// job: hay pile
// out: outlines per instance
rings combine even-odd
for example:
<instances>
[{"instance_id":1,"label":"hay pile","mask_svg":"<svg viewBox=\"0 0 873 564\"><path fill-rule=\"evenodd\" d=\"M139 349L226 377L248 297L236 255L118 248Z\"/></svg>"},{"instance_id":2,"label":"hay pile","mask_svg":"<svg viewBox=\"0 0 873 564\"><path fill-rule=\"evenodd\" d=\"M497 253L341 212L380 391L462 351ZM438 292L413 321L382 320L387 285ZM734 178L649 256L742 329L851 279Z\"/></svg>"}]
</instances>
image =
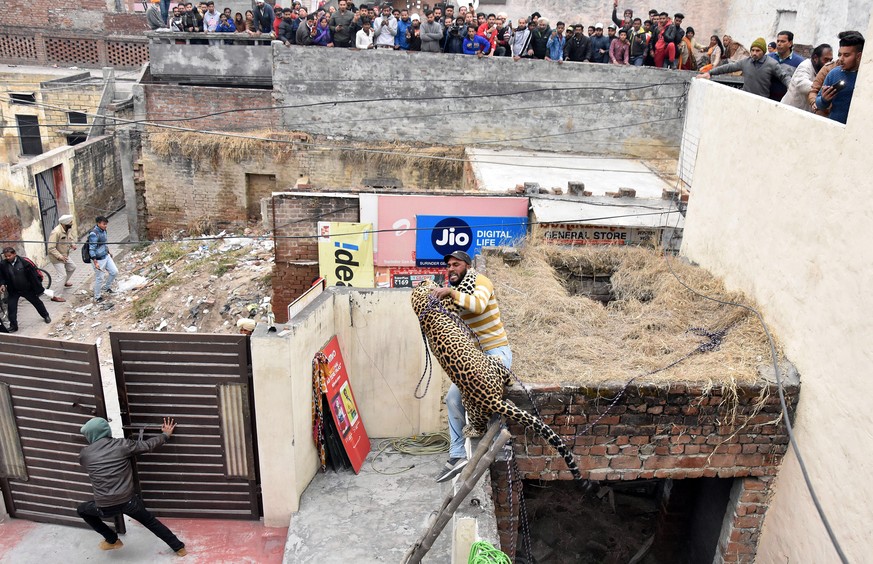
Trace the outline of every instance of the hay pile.
<instances>
[{"instance_id":1,"label":"hay pile","mask_svg":"<svg viewBox=\"0 0 873 564\"><path fill-rule=\"evenodd\" d=\"M339 156L345 162L357 164L365 164L369 166L390 170L417 169L424 175L433 177L446 176L454 178L462 176L465 163L465 148L461 146L443 146L411 145L407 143L375 143L343 142L344 148L338 149ZM367 149L367 151L355 150L356 148Z\"/></svg>"},{"instance_id":2,"label":"hay pile","mask_svg":"<svg viewBox=\"0 0 873 564\"><path fill-rule=\"evenodd\" d=\"M611 381L623 381L669 364L708 340L686 331L699 326L711 332L728 330L719 350L695 355L669 370L641 379L636 383L695 381L705 385L753 383L758 379L757 366L770 362L767 339L756 318L744 309L718 304L695 295L683 287L670 272L663 256L653 250L633 247L559 247L543 244L527 244L522 262L510 267L497 257L489 257L487 273L494 284L513 353L513 370L523 381L596 384ZM671 257L671 264L678 277L695 290L718 299L752 305L743 295L729 292L708 272ZM562 284L560 272L566 277L595 274L599 277L611 277L614 300L606 305L582 295L571 296Z\"/></svg>"},{"instance_id":3,"label":"hay pile","mask_svg":"<svg viewBox=\"0 0 873 564\"><path fill-rule=\"evenodd\" d=\"M155 128L148 128L149 149L161 157L181 156L190 159L209 161L216 163L223 161L240 162L250 160L260 160L266 157L270 157L282 162L292 155L295 149L291 141L310 142L310 137L304 133L287 131L261 130L243 133L248 136L287 141L287 143L278 143L257 139Z\"/></svg>"}]
</instances>

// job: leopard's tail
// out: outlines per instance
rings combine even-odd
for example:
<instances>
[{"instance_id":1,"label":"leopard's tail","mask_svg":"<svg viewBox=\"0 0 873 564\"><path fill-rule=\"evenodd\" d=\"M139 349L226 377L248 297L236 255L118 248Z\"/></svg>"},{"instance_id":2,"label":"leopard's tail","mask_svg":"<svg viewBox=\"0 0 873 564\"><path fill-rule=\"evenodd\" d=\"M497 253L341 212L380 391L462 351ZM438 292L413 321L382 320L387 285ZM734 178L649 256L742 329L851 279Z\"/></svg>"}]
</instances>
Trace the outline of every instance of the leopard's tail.
<instances>
[{"instance_id":1,"label":"leopard's tail","mask_svg":"<svg viewBox=\"0 0 873 564\"><path fill-rule=\"evenodd\" d=\"M506 417L512 421L529 429L545 439L548 443L552 445L565 461L567 466L576 480L582 479L581 474L572 454L563 441L555 432L540 419L529 413L519 408L509 400L503 400L500 406L496 412Z\"/></svg>"}]
</instances>

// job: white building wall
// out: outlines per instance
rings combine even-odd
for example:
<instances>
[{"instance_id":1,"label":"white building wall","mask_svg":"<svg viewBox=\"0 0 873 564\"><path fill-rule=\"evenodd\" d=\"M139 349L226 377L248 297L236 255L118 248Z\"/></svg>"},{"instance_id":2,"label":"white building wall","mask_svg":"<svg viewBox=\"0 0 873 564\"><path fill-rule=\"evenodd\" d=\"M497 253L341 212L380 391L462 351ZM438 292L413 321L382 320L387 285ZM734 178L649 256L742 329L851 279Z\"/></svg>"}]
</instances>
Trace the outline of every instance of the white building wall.
<instances>
[{"instance_id":1,"label":"white building wall","mask_svg":"<svg viewBox=\"0 0 873 564\"><path fill-rule=\"evenodd\" d=\"M847 30L857 30L863 32L867 29L873 7L873 0L732 0L725 26L725 31L748 48L753 40L758 37L764 37L768 42L775 41L777 32L786 29L795 33L795 43L810 45L828 43L837 48L837 33Z\"/></svg>"},{"instance_id":2,"label":"white building wall","mask_svg":"<svg viewBox=\"0 0 873 564\"><path fill-rule=\"evenodd\" d=\"M802 376L801 394L795 422L797 439L816 491L851 562L869 562L869 531L873 516L870 504L873 455L868 447L873 430L873 414L868 403L873 391L873 302L867 294L873 280L873 250L867 237L873 224L872 187L867 162L873 135L868 125L873 117L873 50L868 50L860 73L847 126L706 81L694 81L690 101L705 104L682 253L724 279L730 287L748 294L760 304L764 315ZM788 451L763 528L756 561L762 563L805 562L823 564L838 561L810 499L793 451Z\"/></svg>"}]
</instances>

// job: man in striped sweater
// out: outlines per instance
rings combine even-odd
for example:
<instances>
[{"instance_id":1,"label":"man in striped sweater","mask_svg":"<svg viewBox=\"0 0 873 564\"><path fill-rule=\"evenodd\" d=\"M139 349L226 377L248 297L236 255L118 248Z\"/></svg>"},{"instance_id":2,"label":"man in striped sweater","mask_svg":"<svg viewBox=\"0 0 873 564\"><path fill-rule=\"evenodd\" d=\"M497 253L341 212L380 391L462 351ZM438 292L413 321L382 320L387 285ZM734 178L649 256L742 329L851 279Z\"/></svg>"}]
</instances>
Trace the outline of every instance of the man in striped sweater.
<instances>
[{"instance_id":1,"label":"man in striped sweater","mask_svg":"<svg viewBox=\"0 0 873 564\"><path fill-rule=\"evenodd\" d=\"M441 299L448 296L462 309L461 317L475 334L484 353L499 358L507 368L511 368L512 354L501 318L492 282L473 268L471 256L462 251L455 251L444 257L448 273L449 287L434 290L432 294ZM437 478L438 483L455 477L468 462L464 444L463 428L466 422L466 414L458 388L452 383L446 395L450 437L451 441L449 459L444 469Z\"/></svg>"}]
</instances>

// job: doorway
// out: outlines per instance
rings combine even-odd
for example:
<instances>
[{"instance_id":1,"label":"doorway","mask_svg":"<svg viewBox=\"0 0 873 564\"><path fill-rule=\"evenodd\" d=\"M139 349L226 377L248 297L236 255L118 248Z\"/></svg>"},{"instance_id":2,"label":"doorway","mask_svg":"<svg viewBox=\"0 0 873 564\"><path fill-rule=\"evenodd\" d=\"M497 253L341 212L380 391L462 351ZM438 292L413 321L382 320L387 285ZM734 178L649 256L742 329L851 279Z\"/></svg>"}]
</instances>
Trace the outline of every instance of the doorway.
<instances>
[{"instance_id":1,"label":"doorway","mask_svg":"<svg viewBox=\"0 0 873 564\"><path fill-rule=\"evenodd\" d=\"M246 173L246 198L247 216L249 220L258 221L262 220L261 205L261 200L265 198L269 198L276 188L276 176L271 174L252 174Z\"/></svg>"}]
</instances>

